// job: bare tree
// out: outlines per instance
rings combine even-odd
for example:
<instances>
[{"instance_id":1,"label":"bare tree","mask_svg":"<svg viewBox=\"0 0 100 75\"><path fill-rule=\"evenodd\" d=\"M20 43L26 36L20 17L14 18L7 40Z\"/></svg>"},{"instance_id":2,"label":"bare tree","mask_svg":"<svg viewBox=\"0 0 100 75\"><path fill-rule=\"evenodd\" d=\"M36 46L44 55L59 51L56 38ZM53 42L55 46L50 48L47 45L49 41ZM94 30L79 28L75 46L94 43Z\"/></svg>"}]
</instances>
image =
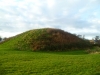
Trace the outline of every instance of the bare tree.
<instances>
[{"instance_id":1,"label":"bare tree","mask_svg":"<svg viewBox=\"0 0 100 75\"><path fill-rule=\"evenodd\" d=\"M96 44L100 44L100 37L99 36L95 36L95 42Z\"/></svg>"},{"instance_id":2,"label":"bare tree","mask_svg":"<svg viewBox=\"0 0 100 75\"><path fill-rule=\"evenodd\" d=\"M2 41L1 35L0 37L0 41Z\"/></svg>"},{"instance_id":3,"label":"bare tree","mask_svg":"<svg viewBox=\"0 0 100 75\"><path fill-rule=\"evenodd\" d=\"M99 40L99 36L96 36L95 39L95 41Z\"/></svg>"}]
</instances>

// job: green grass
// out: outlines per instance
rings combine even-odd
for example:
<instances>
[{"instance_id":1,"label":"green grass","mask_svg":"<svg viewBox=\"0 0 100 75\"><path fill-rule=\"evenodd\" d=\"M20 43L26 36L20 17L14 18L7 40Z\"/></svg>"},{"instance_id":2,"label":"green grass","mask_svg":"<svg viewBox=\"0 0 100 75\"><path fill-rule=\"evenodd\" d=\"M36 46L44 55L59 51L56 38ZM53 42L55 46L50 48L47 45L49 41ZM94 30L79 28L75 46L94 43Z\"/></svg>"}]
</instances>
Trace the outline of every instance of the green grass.
<instances>
[{"instance_id":1,"label":"green grass","mask_svg":"<svg viewBox=\"0 0 100 75\"><path fill-rule=\"evenodd\" d=\"M82 51L76 51L60 52L37 52L25 51L21 51L15 50L4 48L0 48L0 75L100 75L100 55L98 54L88 54L81 50Z\"/></svg>"}]
</instances>

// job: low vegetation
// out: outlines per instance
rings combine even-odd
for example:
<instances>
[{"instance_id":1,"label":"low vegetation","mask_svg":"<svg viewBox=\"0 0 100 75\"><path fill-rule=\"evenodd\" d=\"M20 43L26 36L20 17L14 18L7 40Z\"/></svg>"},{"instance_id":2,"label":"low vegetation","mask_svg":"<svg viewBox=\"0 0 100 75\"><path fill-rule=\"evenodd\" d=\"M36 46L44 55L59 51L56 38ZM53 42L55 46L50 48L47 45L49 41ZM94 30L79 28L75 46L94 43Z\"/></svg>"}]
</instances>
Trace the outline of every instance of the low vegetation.
<instances>
[{"instance_id":1,"label":"low vegetation","mask_svg":"<svg viewBox=\"0 0 100 75\"><path fill-rule=\"evenodd\" d=\"M98 47L94 47L94 49L87 49L86 52L90 54L100 54L100 47L96 46Z\"/></svg>"}]
</instances>

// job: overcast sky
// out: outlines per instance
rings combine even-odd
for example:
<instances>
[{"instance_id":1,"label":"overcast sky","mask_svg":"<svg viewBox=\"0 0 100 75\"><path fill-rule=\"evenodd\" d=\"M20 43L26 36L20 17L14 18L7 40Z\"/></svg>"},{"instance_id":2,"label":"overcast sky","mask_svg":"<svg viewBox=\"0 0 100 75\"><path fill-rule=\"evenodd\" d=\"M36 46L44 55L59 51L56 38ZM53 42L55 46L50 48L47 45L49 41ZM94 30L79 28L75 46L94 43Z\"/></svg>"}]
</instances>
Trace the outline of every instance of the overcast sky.
<instances>
[{"instance_id":1,"label":"overcast sky","mask_svg":"<svg viewBox=\"0 0 100 75\"><path fill-rule=\"evenodd\" d=\"M24 32L31 29L43 28L48 27L53 28L57 28L61 29L65 31L67 31L74 34L78 34L85 35L86 38L90 38L91 39L97 35L100 36L100 0L0 0L0 36L4 37L8 37L13 36L20 33Z\"/></svg>"}]
</instances>

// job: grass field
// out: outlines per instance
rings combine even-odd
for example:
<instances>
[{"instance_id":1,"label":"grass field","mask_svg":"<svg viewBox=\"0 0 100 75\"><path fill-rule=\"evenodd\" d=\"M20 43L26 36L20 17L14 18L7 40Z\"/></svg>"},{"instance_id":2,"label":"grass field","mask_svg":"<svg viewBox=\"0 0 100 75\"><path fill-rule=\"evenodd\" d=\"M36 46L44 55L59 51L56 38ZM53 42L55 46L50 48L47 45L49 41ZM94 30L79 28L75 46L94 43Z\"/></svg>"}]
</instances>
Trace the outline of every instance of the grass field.
<instances>
[{"instance_id":1,"label":"grass field","mask_svg":"<svg viewBox=\"0 0 100 75\"><path fill-rule=\"evenodd\" d=\"M88 54L83 51L79 50L81 51L73 51L69 52L71 51L65 52L39 52L25 51L21 51L8 49L4 48L0 48L0 75L100 75L100 55L98 54Z\"/></svg>"},{"instance_id":2,"label":"grass field","mask_svg":"<svg viewBox=\"0 0 100 75\"><path fill-rule=\"evenodd\" d=\"M65 34L64 31L55 30L53 30L53 33L51 34L50 35L48 39L48 36L46 32L44 31L49 29L38 29L39 30L31 30L21 34L17 35L14 37L8 39L1 43L0 44L0 75L100 75L100 54L94 54L96 53L100 53L100 48L96 48L94 51L89 49L90 48L90 43L86 43L88 42L84 41L85 42L81 41L82 42L77 41L78 40L81 40L75 36L68 33ZM81 49L86 49L84 48L88 49L87 51L90 52L88 53L84 50L80 50ZM55 31L56 31L57 36L55 36L60 38L55 38L54 33L55 35ZM75 43L70 44L69 43L73 42L76 41L77 42ZM38 50L38 46L41 50L39 52ZM78 48L80 44L80 46L81 47L82 45L82 48ZM62 38L62 36L66 36L65 38ZM50 28L51 32L50 33L52 32L52 30ZM70 35L70 37L66 37ZM73 38L72 40L69 38ZM75 37L77 39L75 41ZM70 45L67 45L67 43L68 43ZM89 54L91 52L93 54ZM44 37L45 34L46 33L46 37L45 35ZM68 50L69 48L70 50L70 51ZM49 44L48 41L48 40L49 40ZM35 49L36 46L36 51ZM67 50L62 50L65 49ZM78 50L75 49L80 49ZM52 42L50 41L52 40ZM65 41L65 45L64 43ZM54 49L58 49L56 50ZM52 36L52 39L51 38ZM48 50L45 50L46 49ZM59 49L59 52L58 50ZM74 50L71 50L72 49Z\"/></svg>"}]
</instances>

